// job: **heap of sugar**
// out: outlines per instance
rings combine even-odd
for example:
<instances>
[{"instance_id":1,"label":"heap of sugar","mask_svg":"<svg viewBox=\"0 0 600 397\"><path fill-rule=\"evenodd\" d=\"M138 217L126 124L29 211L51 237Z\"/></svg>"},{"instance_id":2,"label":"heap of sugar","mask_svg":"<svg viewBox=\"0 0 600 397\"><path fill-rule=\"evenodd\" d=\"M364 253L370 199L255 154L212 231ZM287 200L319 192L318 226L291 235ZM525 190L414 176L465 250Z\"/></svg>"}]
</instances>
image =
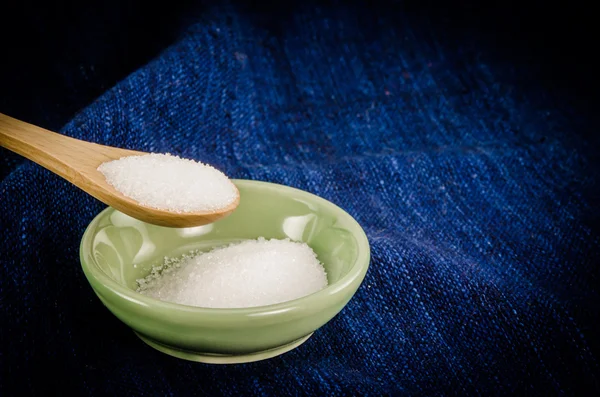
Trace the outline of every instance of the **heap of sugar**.
<instances>
[{"instance_id":1,"label":"heap of sugar","mask_svg":"<svg viewBox=\"0 0 600 397\"><path fill-rule=\"evenodd\" d=\"M259 238L236 243L204 253L193 252L178 259L165 258L165 263L152 271L145 279L138 280L138 292L160 300L193 306L212 308L236 308L260 306L274 304L299 298L321 290L327 285L326 273L314 252L307 244L285 240Z\"/></svg>"},{"instance_id":2,"label":"heap of sugar","mask_svg":"<svg viewBox=\"0 0 600 397\"><path fill-rule=\"evenodd\" d=\"M209 165L167 154L153 154L130 156L101 164L98 169L105 177L108 183L114 187L119 192L145 206L178 213L195 212L210 212L225 208L235 201L237 197L237 192L235 187L225 174Z\"/></svg>"}]
</instances>

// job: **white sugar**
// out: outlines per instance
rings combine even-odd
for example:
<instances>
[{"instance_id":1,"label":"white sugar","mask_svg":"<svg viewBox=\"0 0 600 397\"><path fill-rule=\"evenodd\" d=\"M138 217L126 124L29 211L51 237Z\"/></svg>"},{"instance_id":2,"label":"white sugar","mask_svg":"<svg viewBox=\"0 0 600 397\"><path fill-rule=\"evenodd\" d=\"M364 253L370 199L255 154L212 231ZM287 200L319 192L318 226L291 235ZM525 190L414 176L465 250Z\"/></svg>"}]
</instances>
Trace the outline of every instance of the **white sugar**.
<instances>
[{"instance_id":1,"label":"white sugar","mask_svg":"<svg viewBox=\"0 0 600 397\"><path fill-rule=\"evenodd\" d=\"M268 305L296 299L319 291L327 285L326 273L314 252L307 244L285 240L259 238L215 249L205 253L194 252L179 259L165 258L163 265L154 268L148 277L138 280L138 292L165 301L193 306L213 308L236 308Z\"/></svg>"},{"instance_id":2,"label":"white sugar","mask_svg":"<svg viewBox=\"0 0 600 397\"><path fill-rule=\"evenodd\" d=\"M225 174L209 165L167 154L153 154L126 157L101 164L98 169L105 177L108 183L114 187L119 192L145 206L179 213L194 212L210 212L222 209L234 202L237 197L237 192L235 187Z\"/></svg>"}]
</instances>

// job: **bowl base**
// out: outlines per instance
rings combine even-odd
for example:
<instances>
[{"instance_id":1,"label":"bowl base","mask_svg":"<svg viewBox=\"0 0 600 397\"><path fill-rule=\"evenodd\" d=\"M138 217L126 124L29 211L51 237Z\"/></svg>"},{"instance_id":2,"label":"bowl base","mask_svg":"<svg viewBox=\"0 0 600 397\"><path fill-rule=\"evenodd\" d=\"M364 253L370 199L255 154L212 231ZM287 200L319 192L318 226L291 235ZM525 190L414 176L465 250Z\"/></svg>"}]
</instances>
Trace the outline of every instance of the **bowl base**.
<instances>
[{"instance_id":1,"label":"bowl base","mask_svg":"<svg viewBox=\"0 0 600 397\"><path fill-rule=\"evenodd\" d=\"M135 333L140 339L153 348L164 353L180 359L210 364L236 364L253 362L267 359L275 357L292 350L298 347L311 337L312 333L288 344L270 349L247 354L235 355L225 355L209 353L203 353L189 350L185 350L163 344L152 339L146 337L136 332Z\"/></svg>"}]
</instances>

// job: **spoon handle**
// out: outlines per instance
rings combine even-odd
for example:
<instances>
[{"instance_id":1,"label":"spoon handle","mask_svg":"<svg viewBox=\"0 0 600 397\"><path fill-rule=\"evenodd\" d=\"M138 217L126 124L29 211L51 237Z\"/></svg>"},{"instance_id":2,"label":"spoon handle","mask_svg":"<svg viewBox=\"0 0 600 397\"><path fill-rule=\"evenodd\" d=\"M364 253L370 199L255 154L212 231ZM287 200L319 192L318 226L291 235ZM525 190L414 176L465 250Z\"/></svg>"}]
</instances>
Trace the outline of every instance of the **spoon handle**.
<instances>
[{"instance_id":1,"label":"spoon handle","mask_svg":"<svg viewBox=\"0 0 600 397\"><path fill-rule=\"evenodd\" d=\"M74 175L69 159L74 152L80 154L81 150L87 149L86 142L71 138L16 119L0 113L0 146L12 151L52 171L69 180L73 179Z\"/></svg>"},{"instance_id":2,"label":"spoon handle","mask_svg":"<svg viewBox=\"0 0 600 397\"><path fill-rule=\"evenodd\" d=\"M139 155L144 153L124 149L111 147L68 137L16 119L0 113L0 146L12 151L40 165L79 186L82 172L94 171L101 163L129 155Z\"/></svg>"}]
</instances>

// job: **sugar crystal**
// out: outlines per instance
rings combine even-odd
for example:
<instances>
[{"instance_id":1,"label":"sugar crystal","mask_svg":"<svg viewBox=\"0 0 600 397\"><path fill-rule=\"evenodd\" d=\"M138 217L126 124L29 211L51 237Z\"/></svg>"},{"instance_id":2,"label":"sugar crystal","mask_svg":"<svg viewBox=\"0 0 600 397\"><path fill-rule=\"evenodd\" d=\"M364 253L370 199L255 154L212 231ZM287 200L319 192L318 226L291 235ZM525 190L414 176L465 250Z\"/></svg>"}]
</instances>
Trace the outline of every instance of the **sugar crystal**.
<instances>
[{"instance_id":1,"label":"sugar crystal","mask_svg":"<svg viewBox=\"0 0 600 397\"><path fill-rule=\"evenodd\" d=\"M179 213L216 211L226 207L235 201L237 194L235 187L225 174L209 165L167 154L152 154L125 157L101 164L98 169L105 177L108 183L114 187L119 192L145 206Z\"/></svg>"},{"instance_id":2,"label":"sugar crystal","mask_svg":"<svg viewBox=\"0 0 600 397\"><path fill-rule=\"evenodd\" d=\"M305 243L282 240L260 238L256 240L249 240L214 249L209 252L193 252L178 259L166 258L162 265L154 267L150 275L143 279L138 280L138 292L160 300L193 306L215 308L238 308L268 305L296 299L316 292L327 286L327 279L325 271L313 250Z\"/></svg>"}]
</instances>

